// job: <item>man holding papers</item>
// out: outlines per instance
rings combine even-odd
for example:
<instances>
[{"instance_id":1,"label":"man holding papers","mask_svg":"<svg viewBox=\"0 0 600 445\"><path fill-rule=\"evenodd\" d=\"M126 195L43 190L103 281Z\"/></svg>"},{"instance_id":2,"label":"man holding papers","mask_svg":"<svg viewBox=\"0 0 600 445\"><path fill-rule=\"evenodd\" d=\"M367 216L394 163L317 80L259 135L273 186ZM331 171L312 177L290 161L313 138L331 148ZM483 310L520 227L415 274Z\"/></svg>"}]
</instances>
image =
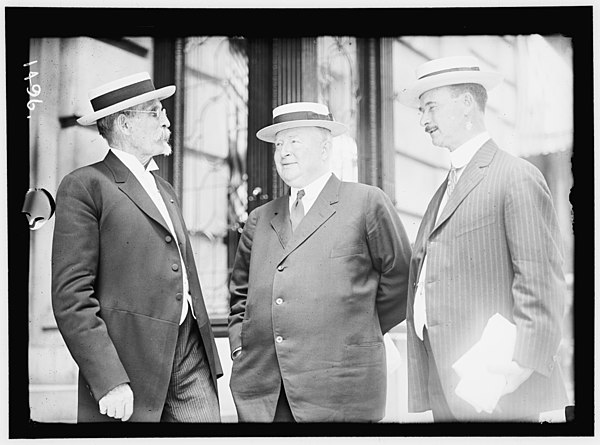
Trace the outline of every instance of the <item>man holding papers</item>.
<instances>
[{"instance_id":1,"label":"man holding papers","mask_svg":"<svg viewBox=\"0 0 600 445\"><path fill-rule=\"evenodd\" d=\"M451 57L427 62L416 70L417 80L411 88L404 90L401 99L407 105L419 108L422 113L421 123L435 145L450 150L451 170L428 206L415 241L410 267L407 315L409 412L433 411L434 421L537 421L541 412L563 409L567 402L565 389L557 361L565 288L562 266L561 238L550 191L540 171L530 163L501 151L487 132L484 120L487 92L501 81L500 74L483 71L474 57Z\"/></svg>"}]
</instances>

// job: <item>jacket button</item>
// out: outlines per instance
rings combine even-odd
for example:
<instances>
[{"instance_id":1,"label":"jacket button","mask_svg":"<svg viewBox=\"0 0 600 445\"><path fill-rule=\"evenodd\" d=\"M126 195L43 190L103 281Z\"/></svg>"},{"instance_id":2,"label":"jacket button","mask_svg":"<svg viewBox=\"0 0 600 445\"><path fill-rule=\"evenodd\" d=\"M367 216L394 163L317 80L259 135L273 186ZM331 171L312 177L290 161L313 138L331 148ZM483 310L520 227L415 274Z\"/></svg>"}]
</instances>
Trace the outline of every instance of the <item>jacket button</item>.
<instances>
[{"instance_id":1,"label":"jacket button","mask_svg":"<svg viewBox=\"0 0 600 445\"><path fill-rule=\"evenodd\" d=\"M281 305L283 303L283 299L281 298L277 298L275 302L277 305Z\"/></svg>"},{"instance_id":2,"label":"jacket button","mask_svg":"<svg viewBox=\"0 0 600 445\"><path fill-rule=\"evenodd\" d=\"M182 295L181 293L177 293L176 295L176 299L177 301L181 301L183 296Z\"/></svg>"},{"instance_id":3,"label":"jacket button","mask_svg":"<svg viewBox=\"0 0 600 445\"><path fill-rule=\"evenodd\" d=\"M281 272L282 271L283 271L285 267L283 265L279 265L277 268L277 270Z\"/></svg>"},{"instance_id":4,"label":"jacket button","mask_svg":"<svg viewBox=\"0 0 600 445\"><path fill-rule=\"evenodd\" d=\"M178 271L179 269L179 265L177 264L173 264L172 266L172 270L174 271Z\"/></svg>"},{"instance_id":5,"label":"jacket button","mask_svg":"<svg viewBox=\"0 0 600 445\"><path fill-rule=\"evenodd\" d=\"M172 241L172 237L168 235L165 237L165 241L168 243L170 243Z\"/></svg>"},{"instance_id":6,"label":"jacket button","mask_svg":"<svg viewBox=\"0 0 600 445\"><path fill-rule=\"evenodd\" d=\"M280 343L284 340L283 339L281 336L277 336L276 338L276 342L279 343Z\"/></svg>"}]
</instances>

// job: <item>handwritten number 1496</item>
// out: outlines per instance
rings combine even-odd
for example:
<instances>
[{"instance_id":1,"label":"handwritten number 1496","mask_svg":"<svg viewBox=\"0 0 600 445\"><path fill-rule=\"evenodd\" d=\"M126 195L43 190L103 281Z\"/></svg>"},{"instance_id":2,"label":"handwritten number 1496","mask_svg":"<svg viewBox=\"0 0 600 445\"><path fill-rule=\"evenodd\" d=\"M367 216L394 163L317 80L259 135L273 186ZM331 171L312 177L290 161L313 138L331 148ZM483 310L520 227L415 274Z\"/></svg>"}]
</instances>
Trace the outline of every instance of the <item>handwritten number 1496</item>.
<instances>
[{"instance_id":1,"label":"handwritten number 1496","mask_svg":"<svg viewBox=\"0 0 600 445\"><path fill-rule=\"evenodd\" d=\"M28 93L31 97L37 97L41 92L41 88L39 84L32 84L32 79L36 77L39 73L34 71L30 71L28 77L25 77L24 80L28 80L30 84L30 88L26 88ZM39 99L30 99L27 104L27 108L30 110L34 110L37 103L42 103L43 101ZM25 64L22 66L30 66L37 63L37 60ZM31 117L30 115L26 117L29 119Z\"/></svg>"}]
</instances>

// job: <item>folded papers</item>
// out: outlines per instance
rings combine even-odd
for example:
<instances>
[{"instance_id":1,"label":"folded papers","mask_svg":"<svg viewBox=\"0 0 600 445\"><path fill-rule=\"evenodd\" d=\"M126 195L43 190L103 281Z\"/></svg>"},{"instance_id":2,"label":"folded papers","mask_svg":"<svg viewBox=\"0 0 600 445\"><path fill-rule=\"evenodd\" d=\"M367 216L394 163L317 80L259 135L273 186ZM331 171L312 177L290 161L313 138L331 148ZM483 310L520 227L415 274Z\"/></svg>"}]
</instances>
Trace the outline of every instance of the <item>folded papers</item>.
<instances>
[{"instance_id":1,"label":"folded papers","mask_svg":"<svg viewBox=\"0 0 600 445\"><path fill-rule=\"evenodd\" d=\"M452 365L459 376L460 380L455 392L458 396L472 405L478 413L482 411L489 413L493 412L501 396L506 385L506 380L503 374L494 373L489 370L496 366L509 365L512 360L516 338L516 326L497 312L488 321L479 341Z\"/></svg>"}]
</instances>

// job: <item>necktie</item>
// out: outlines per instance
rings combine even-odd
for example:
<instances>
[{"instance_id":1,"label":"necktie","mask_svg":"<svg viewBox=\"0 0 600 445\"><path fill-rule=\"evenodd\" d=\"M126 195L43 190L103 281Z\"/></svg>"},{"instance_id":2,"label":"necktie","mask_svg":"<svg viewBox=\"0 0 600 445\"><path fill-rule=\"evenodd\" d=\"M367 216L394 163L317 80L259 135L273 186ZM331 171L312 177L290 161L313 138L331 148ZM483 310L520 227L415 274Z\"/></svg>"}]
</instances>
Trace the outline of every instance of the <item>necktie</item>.
<instances>
[{"instance_id":1,"label":"necktie","mask_svg":"<svg viewBox=\"0 0 600 445\"><path fill-rule=\"evenodd\" d=\"M448 195L448 199L450 197L456 185L457 181L457 175L456 168L452 166L451 167L448 178L447 190L446 191Z\"/></svg>"},{"instance_id":2,"label":"necktie","mask_svg":"<svg viewBox=\"0 0 600 445\"><path fill-rule=\"evenodd\" d=\"M294 231L304 216L304 207L302 203L302 199L305 194L304 190L298 190L297 197L295 201L292 206L290 216L292 227L292 231Z\"/></svg>"}]
</instances>

